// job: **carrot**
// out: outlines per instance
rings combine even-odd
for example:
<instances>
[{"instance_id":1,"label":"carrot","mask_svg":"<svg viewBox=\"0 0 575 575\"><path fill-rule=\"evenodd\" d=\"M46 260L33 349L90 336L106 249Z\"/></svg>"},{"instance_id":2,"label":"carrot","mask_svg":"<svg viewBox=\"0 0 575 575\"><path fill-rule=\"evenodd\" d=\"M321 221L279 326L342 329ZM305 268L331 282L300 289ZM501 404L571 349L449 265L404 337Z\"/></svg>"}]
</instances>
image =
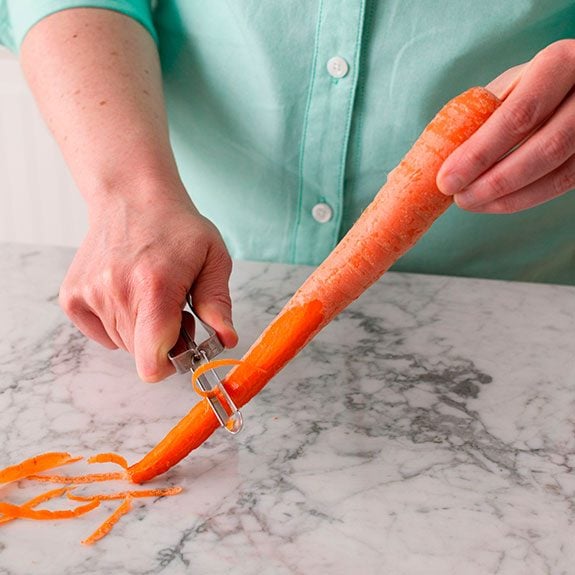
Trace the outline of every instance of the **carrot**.
<instances>
[{"instance_id":1,"label":"carrot","mask_svg":"<svg viewBox=\"0 0 575 575\"><path fill-rule=\"evenodd\" d=\"M131 509L131 497L127 496L114 512L87 538L81 542L86 545L92 544L107 535L122 516L128 513Z\"/></svg>"},{"instance_id":2,"label":"carrot","mask_svg":"<svg viewBox=\"0 0 575 575\"><path fill-rule=\"evenodd\" d=\"M0 483L7 483L16 481L22 479L34 474L78 461L83 458L79 457L74 458L69 453L63 452L50 452L41 454L25 460L15 465L0 470Z\"/></svg>"},{"instance_id":3,"label":"carrot","mask_svg":"<svg viewBox=\"0 0 575 575\"><path fill-rule=\"evenodd\" d=\"M326 259L309 277L247 352L238 366L232 370L224 380L224 386L237 407L241 407L259 392L320 330L378 279L401 256L408 251L452 203L452 198L441 193L436 186L436 178L443 161L481 126L501 102L487 90L477 87L468 90L447 103L430 123L401 162L389 175L385 184L351 229ZM169 469L208 438L219 426L205 399L198 403L150 453L127 469L132 481L142 483Z\"/></svg>"}]
</instances>

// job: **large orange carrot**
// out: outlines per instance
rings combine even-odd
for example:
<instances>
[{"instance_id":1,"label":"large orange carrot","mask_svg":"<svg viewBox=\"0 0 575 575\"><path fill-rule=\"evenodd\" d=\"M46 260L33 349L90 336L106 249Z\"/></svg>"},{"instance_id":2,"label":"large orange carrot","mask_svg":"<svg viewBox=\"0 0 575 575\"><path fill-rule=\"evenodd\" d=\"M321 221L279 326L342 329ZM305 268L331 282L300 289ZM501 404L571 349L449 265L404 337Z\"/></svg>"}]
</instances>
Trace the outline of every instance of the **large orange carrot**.
<instances>
[{"instance_id":1,"label":"large orange carrot","mask_svg":"<svg viewBox=\"0 0 575 575\"><path fill-rule=\"evenodd\" d=\"M385 184L348 233L319 267L314 271L244 356L240 365L234 368L224 380L224 385L235 404L240 407L257 394L275 374L287 364L321 329L379 278L401 256L410 249L452 202L452 198L441 194L436 185L436 177L443 161L481 126L499 105L498 99L484 88L472 88L450 101L431 122L401 162L390 174ZM218 423L207 402L203 398L149 454L128 469L130 479L137 483L145 482L166 471L207 439L217 427Z\"/></svg>"}]
</instances>

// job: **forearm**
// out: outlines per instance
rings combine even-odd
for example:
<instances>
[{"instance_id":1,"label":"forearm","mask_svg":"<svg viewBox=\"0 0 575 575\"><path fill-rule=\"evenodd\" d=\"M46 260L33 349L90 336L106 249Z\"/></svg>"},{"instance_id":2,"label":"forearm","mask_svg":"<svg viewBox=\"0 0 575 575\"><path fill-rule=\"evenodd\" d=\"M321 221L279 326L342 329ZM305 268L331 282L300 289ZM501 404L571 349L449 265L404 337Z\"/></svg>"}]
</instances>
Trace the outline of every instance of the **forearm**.
<instances>
[{"instance_id":1,"label":"forearm","mask_svg":"<svg viewBox=\"0 0 575 575\"><path fill-rule=\"evenodd\" d=\"M102 205L119 194L137 196L138 200L156 201L159 193L166 198L183 195L170 145L161 84L161 73L156 45L147 31L131 18L115 12L101 9L79 8L62 11L45 18L30 30L21 47L21 63L29 84L44 118L58 143L75 180L90 207Z\"/></svg>"}]
</instances>

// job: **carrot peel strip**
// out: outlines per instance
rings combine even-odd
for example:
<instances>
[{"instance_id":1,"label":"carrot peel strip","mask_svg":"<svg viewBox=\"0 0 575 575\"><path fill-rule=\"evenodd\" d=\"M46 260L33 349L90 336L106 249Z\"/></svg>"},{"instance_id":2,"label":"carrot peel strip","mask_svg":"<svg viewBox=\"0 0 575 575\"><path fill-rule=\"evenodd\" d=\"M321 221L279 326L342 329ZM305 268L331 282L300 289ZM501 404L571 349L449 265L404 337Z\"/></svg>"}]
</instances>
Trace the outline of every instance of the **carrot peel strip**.
<instances>
[{"instance_id":1,"label":"carrot peel strip","mask_svg":"<svg viewBox=\"0 0 575 575\"><path fill-rule=\"evenodd\" d=\"M124 491L107 494L86 495L86 496L78 495L68 492L67 497L71 500L83 502L90 501L95 499L101 501L123 499L128 497L135 498L162 497L176 495L182 492L182 487L163 488L144 490L136 490Z\"/></svg>"},{"instance_id":2,"label":"carrot peel strip","mask_svg":"<svg viewBox=\"0 0 575 575\"><path fill-rule=\"evenodd\" d=\"M198 382L198 378L207 372L216 368L226 366L233 366L238 365L242 362L236 359L226 358L221 359L217 359L209 361L197 367L192 373L192 386L195 392L201 397L205 399L211 398L219 396L220 391L217 387L211 390L204 390L199 387Z\"/></svg>"},{"instance_id":3,"label":"carrot peel strip","mask_svg":"<svg viewBox=\"0 0 575 575\"><path fill-rule=\"evenodd\" d=\"M54 466L77 461L83 458L72 458L68 453L47 453L24 461L17 465L9 467L0 472L7 481L13 481L17 479L30 479L39 481L64 483L69 485L43 492L20 505L0 501L0 526L17 518L39 520L72 519L86 514L100 506L102 501L122 500L122 502L112 514L87 538L81 543L89 545L107 535L123 514L129 513L134 498L175 496L182 491L181 487L158 488L143 490L133 490L84 496L72 494L72 490L79 485L102 481L126 480L130 478L126 471L115 473L98 473L73 476L53 475L43 475L32 472L39 470L46 470ZM69 500L84 503L72 509L51 510L35 508L40 504L66 494ZM88 463L114 463L124 468L128 466L123 456L113 453L100 453L89 458Z\"/></svg>"},{"instance_id":4,"label":"carrot peel strip","mask_svg":"<svg viewBox=\"0 0 575 575\"><path fill-rule=\"evenodd\" d=\"M24 505L19 506L5 502L0 502L0 512L7 518L24 518L38 520L68 519L80 516L94 509L100 505L99 500L94 500L86 504L73 509L55 510L51 510L43 509L39 510L27 507Z\"/></svg>"},{"instance_id":5,"label":"carrot peel strip","mask_svg":"<svg viewBox=\"0 0 575 575\"><path fill-rule=\"evenodd\" d=\"M41 454L25 460L15 465L0 470L0 483L7 483L26 478L39 472L45 471L81 460L83 457L72 457L69 453L63 452L50 452Z\"/></svg>"},{"instance_id":6,"label":"carrot peel strip","mask_svg":"<svg viewBox=\"0 0 575 575\"><path fill-rule=\"evenodd\" d=\"M82 541L82 544L88 545L92 544L108 534L121 517L130 511L131 507L132 498L128 495L112 514L88 537Z\"/></svg>"},{"instance_id":7,"label":"carrot peel strip","mask_svg":"<svg viewBox=\"0 0 575 575\"><path fill-rule=\"evenodd\" d=\"M127 460L122 456L118 454L114 453L102 453L89 457L87 461L89 464L98 463L113 463L118 465L124 469L127 469L128 465Z\"/></svg>"},{"instance_id":8,"label":"carrot peel strip","mask_svg":"<svg viewBox=\"0 0 575 575\"><path fill-rule=\"evenodd\" d=\"M22 504L22 507L27 508L33 508L42 503L54 498L58 497L62 495L68 491L67 486L62 488L58 488L47 491L40 494ZM2 517L0 520L0 524L7 523L17 518L15 517Z\"/></svg>"},{"instance_id":9,"label":"carrot peel strip","mask_svg":"<svg viewBox=\"0 0 575 575\"><path fill-rule=\"evenodd\" d=\"M117 472L111 473L99 473L74 476L50 475L31 475L27 478L37 481L67 484L81 484L97 482L120 480L128 479L127 473L121 472Z\"/></svg>"}]
</instances>

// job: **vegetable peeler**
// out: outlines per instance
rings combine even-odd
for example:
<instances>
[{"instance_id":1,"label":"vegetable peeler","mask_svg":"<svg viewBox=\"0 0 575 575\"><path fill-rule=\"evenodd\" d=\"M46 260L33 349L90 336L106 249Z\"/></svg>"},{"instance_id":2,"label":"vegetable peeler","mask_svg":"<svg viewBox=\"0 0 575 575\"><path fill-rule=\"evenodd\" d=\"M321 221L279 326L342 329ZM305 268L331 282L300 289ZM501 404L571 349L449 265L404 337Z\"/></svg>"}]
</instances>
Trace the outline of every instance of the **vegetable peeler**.
<instances>
[{"instance_id":1,"label":"vegetable peeler","mask_svg":"<svg viewBox=\"0 0 575 575\"><path fill-rule=\"evenodd\" d=\"M175 345L167 355L178 373L194 372L200 366L212 360L223 351L224 347L213 328L201 320L192 305L190 293L186 297L189 311L184 310L179 338ZM200 390L206 393L205 396L221 426L233 435L237 433L243 428L243 417L232 401L215 371L210 369L197 377L196 382ZM195 343L195 332L196 320L201 325L207 334L207 338L199 344Z\"/></svg>"}]
</instances>

